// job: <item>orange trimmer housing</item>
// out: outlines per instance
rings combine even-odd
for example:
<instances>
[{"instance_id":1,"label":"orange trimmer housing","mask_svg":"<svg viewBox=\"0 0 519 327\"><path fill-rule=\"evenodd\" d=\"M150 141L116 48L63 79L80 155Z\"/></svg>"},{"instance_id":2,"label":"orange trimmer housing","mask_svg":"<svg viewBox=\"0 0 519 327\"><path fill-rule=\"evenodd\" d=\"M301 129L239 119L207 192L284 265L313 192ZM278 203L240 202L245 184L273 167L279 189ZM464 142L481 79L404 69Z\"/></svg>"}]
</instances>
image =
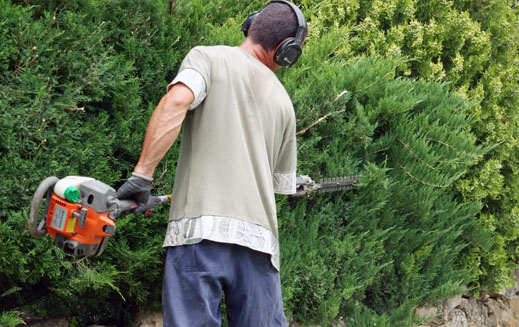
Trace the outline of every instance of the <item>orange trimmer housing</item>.
<instances>
[{"instance_id":1,"label":"orange trimmer housing","mask_svg":"<svg viewBox=\"0 0 519 327\"><path fill-rule=\"evenodd\" d=\"M48 233L54 238L56 245L66 253L76 256L98 256L103 252L110 238L116 231L115 219L121 214L130 212L137 207L137 202L130 199L121 200L117 199L116 192L113 188L97 180L91 179L79 183L79 195L70 198L65 194L66 200L57 194L61 194L55 190L55 186L59 180L54 176L50 176L41 182L36 191L31 204L28 222L28 228L32 237L39 238ZM171 201L171 195L162 195L160 196L151 196L144 207L149 215L156 205ZM44 197L46 203L44 213L40 221L40 206Z\"/></svg>"},{"instance_id":2,"label":"orange trimmer housing","mask_svg":"<svg viewBox=\"0 0 519 327\"><path fill-rule=\"evenodd\" d=\"M104 250L103 241L111 236L115 231L115 221L109 217L110 212L98 212L84 204L70 202L61 198L53 192L52 194L46 219L47 232L55 239L58 246L68 253L75 255L99 255Z\"/></svg>"},{"instance_id":3,"label":"orange trimmer housing","mask_svg":"<svg viewBox=\"0 0 519 327\"><path fill-rule=\"evenodd\" d=\"M116 193L113 188L97 180L88 180L79 185L79 196L74 202L61 197L49 187L47 193L47 203L43 220L45 224L44 228L54 239L56 244L66 253L78 256L84 256L101 255L109 239L116 231L115 219L122 212L121 203L116 198ZM42 235L40 231L31 233ZM126 202L125 206L130 206Z\"/></svg>"}]
</instances>

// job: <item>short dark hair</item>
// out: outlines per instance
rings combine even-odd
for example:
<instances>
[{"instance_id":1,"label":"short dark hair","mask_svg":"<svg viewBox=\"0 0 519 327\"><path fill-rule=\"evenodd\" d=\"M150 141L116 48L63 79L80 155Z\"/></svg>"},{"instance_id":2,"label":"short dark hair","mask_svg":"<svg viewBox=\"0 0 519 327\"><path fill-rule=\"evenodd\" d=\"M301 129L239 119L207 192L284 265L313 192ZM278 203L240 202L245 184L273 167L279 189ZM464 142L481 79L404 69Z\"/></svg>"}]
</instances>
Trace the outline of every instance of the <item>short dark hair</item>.
<instances>
[{"instance_id":1,"label":"short dark hair","mask_svg":"<svg viewBox=\"0 0 519 327\"><path fill-rule=\"evenodd\" d=\"M271 50L276 48L281 42L290 37L295 37L298 29L298 23L297 16L289 5L274 2L264 7L251 24L248 34L252 41L262 46L266 50Z\"/></svg>"}]
</instances>

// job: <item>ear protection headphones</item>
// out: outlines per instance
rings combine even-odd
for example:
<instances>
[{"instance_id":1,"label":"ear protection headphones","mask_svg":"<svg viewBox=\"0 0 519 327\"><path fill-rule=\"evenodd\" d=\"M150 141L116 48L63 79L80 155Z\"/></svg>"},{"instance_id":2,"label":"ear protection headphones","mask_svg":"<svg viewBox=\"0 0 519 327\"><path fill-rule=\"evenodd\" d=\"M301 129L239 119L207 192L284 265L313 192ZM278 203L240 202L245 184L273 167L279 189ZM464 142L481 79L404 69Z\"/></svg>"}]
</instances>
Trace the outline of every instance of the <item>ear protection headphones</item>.
<instances>
[{"instance_id":1,"label":"ear protection headphones","mask_svg":"<svg viewBox=\"0 0 519 327\"><path fill-rule=\"evenodd\" d=\"M297 32L295 37L290 37L284 40L277 46L274 57L276 63L282 66L291 66L297 61L302 52L303 39L306 31L306 24L304 16L300 9L291 2L283 0L274 0L268 3L282 3L288 5L296 15L298 24ZM254 12L248 16L242 25L241 30L247 38L249 28L254 20L260 12Z\"/></svg>"}]
</instances>

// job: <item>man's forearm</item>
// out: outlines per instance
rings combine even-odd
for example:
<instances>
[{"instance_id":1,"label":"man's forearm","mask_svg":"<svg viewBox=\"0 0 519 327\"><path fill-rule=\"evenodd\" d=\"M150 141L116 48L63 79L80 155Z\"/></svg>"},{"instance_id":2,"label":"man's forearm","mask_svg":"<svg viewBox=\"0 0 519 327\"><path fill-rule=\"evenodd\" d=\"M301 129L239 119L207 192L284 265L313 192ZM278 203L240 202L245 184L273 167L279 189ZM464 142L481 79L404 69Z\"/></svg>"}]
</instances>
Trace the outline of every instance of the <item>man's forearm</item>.
<instances>
[{"instance_id":1,"label":"man's forearm","mask_svg":"<svg viewBox=\"0 0 519 327\"><path fill-rule=\"evenodd\" d=\"M181 83L174 85L166 95L162 98L149 121L141 153L140 158L134 170L135 173L145 176L152 177L155 169L158 164L172 145L178 136L187 111L194 98L193 94L189 88Z\"/></svg>"}]
</instances>

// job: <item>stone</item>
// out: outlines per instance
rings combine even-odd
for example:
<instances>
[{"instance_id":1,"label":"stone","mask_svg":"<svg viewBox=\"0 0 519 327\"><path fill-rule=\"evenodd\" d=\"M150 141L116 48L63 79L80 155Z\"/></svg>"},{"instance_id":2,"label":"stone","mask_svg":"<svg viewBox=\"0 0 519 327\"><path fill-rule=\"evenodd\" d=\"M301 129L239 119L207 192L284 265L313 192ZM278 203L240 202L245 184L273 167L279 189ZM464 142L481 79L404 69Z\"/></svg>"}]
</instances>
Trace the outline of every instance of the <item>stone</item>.
<instances>
[{"instance_id":1,"label":"stone","mask_svg":"<svg viewBox=\"0 0 519 327\"><path fill-rule=\"evenodd\" d=\"M162 313L160 312L152 312L145 311L141 312L136 316L132 325L132 327L162 327L163 325Z\"/></svg>"},{"instance_id":2,"label":"stone","mask_svg":"<svg viewBox=\"0 0 519 327\"><path fill-rule=\"evenodd\" d=\"M469 299L465 298L462 298L458 307L468 315L472 312L470 304Z\"/></svg>"},{"instance_id":3,"label":"stone","mask_svg":"<svg viewBox=\"0 0 519 327\"><path fill-rule=\"evenodd\" d=\"M484 307L485 305L487 309L489 314L492 313L493 313L499 310L499 307L495 304L497 304L497 302L493 300L489 300L491 301L487 301L484 303Z\"/></svg>"},{"instance_id":4,"label":"stone","mask_svg":"<svg viewBox=\"0 0 519 327\"><path fill-rule=\"evenodd\" d=\"M70 322L70 320L65 318L61 318L57 319L47 319L38 321L30 322L25 325L25 327L68 327Z\"/></svg>"},{"instance_id":5,"label":"stone","mask_svg":"<svg viewBox=\"0 0 519 327\"><path fill-rule=\"evenodd\" d=\"M444 310L448 312L454 309L458 306L459 306L462 300L462 295L459 295L455 297L447 300L443 303L443 306Z\"/></svg>"},{"instance_id":6,"label":"stone","mask_svg":"<svg viewBox=\"0 0 519 327\"><path fill-rule=\"evenodd\" d=\"M498 325L504 327L519 327L519 299L515 298L505 302L504 307L502 311L498 314L496 314Z\"/></svg>"},{"instance_id":7,"label":"stone","mask_svg":"<svg viewBox=\"0 0 519 327\"><path fill-rule=\"evenodd\" d=\"M437 317L419 326L422 327L519 327L519 286L496 293L481 292L480 296L476 298L470 293L447 300L441 306L435 307L420 307L415 312L415 316L421 318L427 318L436 315Z\"/></svg>"},{"instance_id":8,"label":"stone","mask_svg":"<svg viewBox=\"0 0 519 327\"><path fill-rule=\"evenodd\" d=\"M509 301L509 306L510 310L514 313L514 317L519 321L519 298L515 298Z\"/></svg>"},{"instance_id":9,"label":"stone","mask_svg":"<svg viewBox=\"0 0 519 327\"><path fill-rule=\"evenodd\" d=\"M462 310L458 309L454 309L448 314L447 319L448 317L448 323L444 326L447 327L469 327L467 318L465 314Z\"/></svg>"},{"instance_id":10,"label":"stone","mask_svg":"<svg viewBox=\"0 0 519 327\"><path fill-rule=\"evenodd\" d=\"M478 327L484 327L489 326L488 323L488 318L489 314L488 307L482 304L480 304L475 308L476 310L476 314L473 318L476 322Z\"/></svg>"},{"instance_id":11,"label":"stone","mask_svg":"<svg viewBox=\"0 0 519 327\"><path fill-rule=\"evenodd\" d=\"M334 327L347 327L346 323L343 321L343 317L339 317L338 321L331 326Z\"/></svg>"},{"instance_id":12,"label":"stone","mask_svg":"<svg viewBox=\"0 0 519 327\"><path fill-rule=\"evenodd\" d=\"M439 313L439 309L436 307L418 307L415 312L415 316L419 318L434 318Z\"/></svg>"}]
</instances>

